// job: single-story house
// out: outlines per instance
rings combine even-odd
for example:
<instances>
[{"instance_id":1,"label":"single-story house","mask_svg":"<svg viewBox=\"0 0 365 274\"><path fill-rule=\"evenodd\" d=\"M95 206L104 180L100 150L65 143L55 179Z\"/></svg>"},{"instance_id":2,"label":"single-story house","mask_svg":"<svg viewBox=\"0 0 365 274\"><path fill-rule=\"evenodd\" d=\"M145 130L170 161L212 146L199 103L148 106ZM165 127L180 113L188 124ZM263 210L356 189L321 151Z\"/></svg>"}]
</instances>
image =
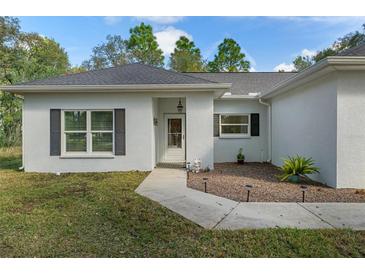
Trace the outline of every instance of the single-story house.
<instances>
[{"instance_id":1,"label":"single-story house","mask_svg":"<svg viewBox=\"0 0 365 274\"><path fill-rule=\"evenodd\" d=\"M141 64L131 64L67 75L9 86L2 86L1 90L15 93L23 98L23 164L25 171L40 172L92 172L142 170L151 170L161 163L183 163L201 159L202 168L214 169L214 163L235 161L238 149L242 147L247 161L258 162L271 162L279 167L286 156L297 154L313 158L321 172L313 178L336 188L365 188L365 45L336 56L329 57L298 73L272 72L226 73L180 73Z\"/></svg>"}]
</instances>

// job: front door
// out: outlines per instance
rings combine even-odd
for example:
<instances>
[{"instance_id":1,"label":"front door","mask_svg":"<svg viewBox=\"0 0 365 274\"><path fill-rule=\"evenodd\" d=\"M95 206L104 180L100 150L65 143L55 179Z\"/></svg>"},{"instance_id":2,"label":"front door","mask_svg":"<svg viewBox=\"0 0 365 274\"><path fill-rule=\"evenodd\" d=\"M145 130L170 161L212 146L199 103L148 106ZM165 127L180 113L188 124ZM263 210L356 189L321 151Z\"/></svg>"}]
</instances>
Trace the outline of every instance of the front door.
<instances>
[{"instance_id":1,"label":"front door","mask_svg":"<svg viewBox=\"0 0 365 274\"><path fill-rule=\"evenodd\" d=\"M181 162L185 161L185 114L165 114L165 154L164 161L169 162Z\"/></svg>"}]
</instances>

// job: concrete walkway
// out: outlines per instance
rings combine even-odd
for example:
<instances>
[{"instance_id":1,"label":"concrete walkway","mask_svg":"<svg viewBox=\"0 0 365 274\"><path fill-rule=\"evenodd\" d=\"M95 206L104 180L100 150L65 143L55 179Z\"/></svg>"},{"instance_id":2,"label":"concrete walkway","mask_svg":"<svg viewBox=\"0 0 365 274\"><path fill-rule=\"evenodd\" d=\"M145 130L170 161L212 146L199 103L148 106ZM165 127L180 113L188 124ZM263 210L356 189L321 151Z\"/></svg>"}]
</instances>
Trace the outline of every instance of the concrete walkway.
<instances>
[{"instance_id":1,"label":"concrete walkway","mask_svg":"<svg viewBox=\"0 0 365 274\"><path fill-rule=\"evenodd\" d=\"M196 223L205 228L229 229L282 227L303 228L351 228L355 230L365 230L365 203L242 203L191 189L186 187L186 172L182 169L162 169L156 168L150 174L140 185L136 190L137 193L158 202L171 210Z\"/></svg>"}]
</instances>

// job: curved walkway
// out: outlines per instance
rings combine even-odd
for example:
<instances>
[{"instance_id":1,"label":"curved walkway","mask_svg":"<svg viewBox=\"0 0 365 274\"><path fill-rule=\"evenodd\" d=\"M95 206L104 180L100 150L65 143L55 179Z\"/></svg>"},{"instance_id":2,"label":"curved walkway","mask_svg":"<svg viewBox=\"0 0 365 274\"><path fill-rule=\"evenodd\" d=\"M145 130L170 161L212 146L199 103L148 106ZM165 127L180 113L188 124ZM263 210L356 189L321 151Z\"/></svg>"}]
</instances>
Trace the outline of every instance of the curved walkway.
<instances>
[{"instance_id":1,"label":"curved walkway","mask_svg":"<svg viewBox=\"0 0 365 274\"><path fill-rule=\"evenodd\" d=\"M351 228L355 230L365 230L365 203L246 203L238 202L206 193L191 189L186 186L186 172L182 169L172 169L158 168L153 170L150 174L140 185L136 190L137 193L158 202L162 205L205 228L230 229L241 229L245 228L250 229L276 227L309 228Z\"/></svg>"}]
</instances>

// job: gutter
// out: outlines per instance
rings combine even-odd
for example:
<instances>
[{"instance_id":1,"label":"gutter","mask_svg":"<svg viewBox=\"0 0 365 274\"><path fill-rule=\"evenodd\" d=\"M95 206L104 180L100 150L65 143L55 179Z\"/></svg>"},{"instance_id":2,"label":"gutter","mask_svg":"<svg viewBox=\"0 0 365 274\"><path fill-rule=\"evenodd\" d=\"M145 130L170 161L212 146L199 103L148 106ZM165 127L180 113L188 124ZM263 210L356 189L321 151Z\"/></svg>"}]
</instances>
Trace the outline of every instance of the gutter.
<instances>
[{"instance_id":1,"label":"gutter","mask_svg":"<svg viewBox=\"0 0 365 274\"><path fill-rule=\"evenodd\" d=\"M227 95L225 94L218 99L227 99L225 100L234 99L252 99L256 100L260 97L256 96L246 95Z\"/></svg>"},{"instance_id":2,"label":"gutter","mask_svg":"<svg viewBox=\"0 0 365 274\"><path fill-rule=\"evenodd\" d=\"M262 98L259 98L259 103L268 107L268 157L267 162L271 163L272 157L272 134L271 130L272 128L271 123L272 125L271 112L271 104L270 104L266 102L262 101Z\"/></svg>"},{"instance_id":3,"label":"gutter","mask_svg":"<svg viewBox=\"0 0 365 274\"><path fill-rule=\"evenodd\" d=\"M206 84L152 84L130 85L24 85L0 86L0 90L11 92L45 92L60 91L65 92L78 91L99 92L97 91L107 90L111 92L121 92L136 91L140 92L151 91L166 91L207 90L225 90L231 87L230 83L211 83Z\"/></svg>"}]
</instances>

